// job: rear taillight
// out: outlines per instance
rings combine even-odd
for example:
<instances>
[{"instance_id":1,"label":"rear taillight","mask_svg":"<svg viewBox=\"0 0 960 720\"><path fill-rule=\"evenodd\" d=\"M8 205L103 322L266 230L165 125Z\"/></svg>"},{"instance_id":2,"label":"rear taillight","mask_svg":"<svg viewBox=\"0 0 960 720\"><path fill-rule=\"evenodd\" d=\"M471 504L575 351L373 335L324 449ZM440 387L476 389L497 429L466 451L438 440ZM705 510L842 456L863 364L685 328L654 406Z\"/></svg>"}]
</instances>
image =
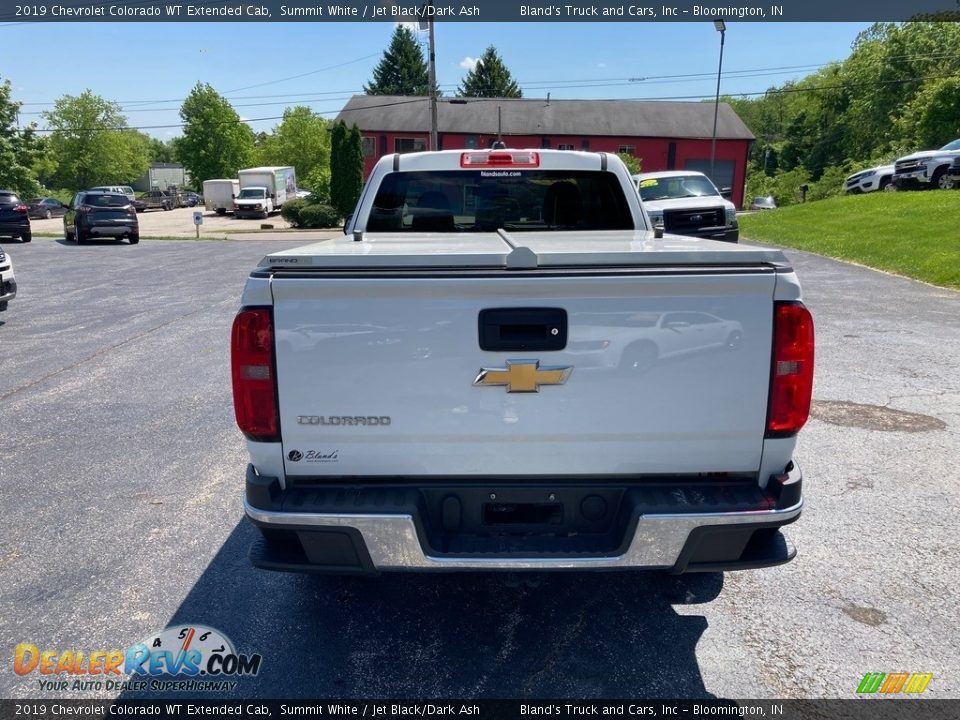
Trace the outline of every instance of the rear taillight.
<instances>
[{"instance_id":1,"label":"rear taillight","mask_svg":"<svg viewBox=\"0 0 960 720\"><path fill-rule=\"evenodd\" d=\"M234 403L237 424L246 437L252 440L268 442L279 440L279 422L277 410L277 390L273 346L272 312L270 308L242 308L235 318L232 330L231 357Z\"/></svg>"},{"instance_id":2,"label":"rear taillight","mask_svg":"<svg viewBox=\"0 0 960 720\"><path fill-rule=\"evenodd\" d=\"M28 211L28 206L23 204L19 204L13 208L14 212L25 213L29 212Z\"/></svg>"},{"instance_id":3,"label":"rear taillight","mask_svg":"<svg viewBox=\"0 0 960 720\"><path fill-rule=\"evenodd\" d=\"M90 212L91 212L91 208L87 206L81 206L76 209L77 214L86 214Z\"/></svg>"},{"instance_id":4,"label":"rear taillight","mask_svg":"<svg viewBox=\"0 0 960 720\"><path fill-rule=\"evenodd\" d=\"M801 429L808 419L811 404L814 358L814 328L812 316L801 302L775 302L774 309L773 344L771 377L766 432L766 437L782 437L794 435Z\"/></svg>"}]
</instances>

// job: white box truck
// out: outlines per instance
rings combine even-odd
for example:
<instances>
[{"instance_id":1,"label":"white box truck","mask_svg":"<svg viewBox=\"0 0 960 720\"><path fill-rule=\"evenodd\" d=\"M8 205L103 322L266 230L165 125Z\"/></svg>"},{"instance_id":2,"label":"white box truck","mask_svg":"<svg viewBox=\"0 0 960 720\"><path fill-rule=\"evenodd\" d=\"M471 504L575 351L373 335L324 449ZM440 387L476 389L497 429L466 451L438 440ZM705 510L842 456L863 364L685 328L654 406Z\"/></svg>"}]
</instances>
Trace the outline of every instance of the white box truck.
<instances>
[{"instance_id":1,"label":"white box truck","mask_svg":"<svg viewBox=\"0 0 960 720\"><path fill-rule=\"evenodd\" d=\"M279 210L288 199L295 199L297 190L295 168L288 166L281 167L260 167L241 170L238 174L240 187L240 191L234 203L234 215L248 215L266 217L273 212Z\"/></svg>"},{"instance_id":2,"label":"white box truck","mask_svg":"<svg viewBox=\"0 0 960 720\"><path fill-rule=\"evenodd\" d=\"M240 192L240 185L237 179L211 179L203 182L204 209L215 211L219 216L233 210L234 199Z\"/></svg>"}]
</instances>

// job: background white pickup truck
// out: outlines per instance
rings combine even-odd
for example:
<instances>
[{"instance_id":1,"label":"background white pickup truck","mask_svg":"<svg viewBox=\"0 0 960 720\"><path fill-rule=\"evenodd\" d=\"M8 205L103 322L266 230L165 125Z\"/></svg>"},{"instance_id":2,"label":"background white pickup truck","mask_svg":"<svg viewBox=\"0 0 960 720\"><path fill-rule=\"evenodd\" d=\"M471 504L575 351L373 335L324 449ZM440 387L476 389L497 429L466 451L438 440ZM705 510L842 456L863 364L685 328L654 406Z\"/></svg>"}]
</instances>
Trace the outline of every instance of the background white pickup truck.
<instances>
[{"instance_id":1,"label":"background white pickup truck","mask_svg":"<svg viewBox=\"0 0 960 720\"><path fill-rule=\"evenodd\" d=\"M669 233L735 242L739 240L739 229L735 205L724 197L707 176L700 172L688 171L663 171L634 175L644 208L654 227L661 226Z\"/></svg>"},{"instance_id":2,"label":"background white pickup truck","mask_svg":"<svg viewBox=\"0 0 960 720\"><path fill-rule=\"evenodd\" d=\"M675 572L762 567L787 562L795 553L779 529L801 514L801 474L792 459L797 433L808 418L812 381L813 329L796 277L780 251L687 237L655 237L628 172L615 155L561 151L492 150L393 155L377 163L343 237L269 255L249 276L232 332L232 367L236 416L252 457L246 476L246 514L264 535L250 550L254 565L279 570L346 572L397 570L662 568Z\"/></svg>"},{"instance_id":3,"label":"background white pickup truck","mask_svg":"<svg viewBox=\"0 0 960 720\"><path fill-rule=\"evenodd\" d=\"M900 158L896 160L893 181L899 188L924 187L943 189L953 189L955 180L949 171L954 160L960 157L960 138L949 143L938 150L922 151Z\"/></svg>"}]
</instances>

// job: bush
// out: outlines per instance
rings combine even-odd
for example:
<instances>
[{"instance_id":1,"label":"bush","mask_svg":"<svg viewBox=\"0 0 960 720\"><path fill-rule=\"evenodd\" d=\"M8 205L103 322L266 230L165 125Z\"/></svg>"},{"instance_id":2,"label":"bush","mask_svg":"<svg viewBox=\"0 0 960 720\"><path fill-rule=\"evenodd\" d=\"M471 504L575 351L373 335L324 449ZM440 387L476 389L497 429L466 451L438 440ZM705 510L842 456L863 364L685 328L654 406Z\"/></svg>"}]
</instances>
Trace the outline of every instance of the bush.
<instances>
[{"instance_id":1,"label":"bush","mask_svg":"<svg viewBox=\"0 0 960 720\"><path fill-rule=\"evenodd\" d=\"M618 157L624 162L631 175L642 173L642 158L639 158L630 153L618 153Z\"/></svg>"},{"instance_id":2,"label":"bush","mask_svg":"<svg viewBox=\"0 0 960 720\"><path fill-rule=\"evenodd\" d=\"M284 203L281 209L281 217L295 227L299 226L300 222L300 216L303 209L307 204L305 199L294 199Z\"/></svg>"},{"instance_id":3,"label":"bush","mask_svg":"<svg viewBox=\"0 0 960 720\"><path fill-rule=\"evenodd\" d=\"M845 179L850 174L845 166L839 165L826 168L818 181L812 184L807 195L807 201L813 201L825 199L843 194L845 187Z\"/></svg>"},{"instance_id":4,"label":"bush","mask_svg":"<svg viewBox=\"0 0 960 720\"><path fill-rule=\"evenodd\" d=\"M330 205L317 203L319 204L307 204L300 210L297 227L310 228L330 228L339 227L340 223L340 214Z\"/></svg>"}]
</instances>

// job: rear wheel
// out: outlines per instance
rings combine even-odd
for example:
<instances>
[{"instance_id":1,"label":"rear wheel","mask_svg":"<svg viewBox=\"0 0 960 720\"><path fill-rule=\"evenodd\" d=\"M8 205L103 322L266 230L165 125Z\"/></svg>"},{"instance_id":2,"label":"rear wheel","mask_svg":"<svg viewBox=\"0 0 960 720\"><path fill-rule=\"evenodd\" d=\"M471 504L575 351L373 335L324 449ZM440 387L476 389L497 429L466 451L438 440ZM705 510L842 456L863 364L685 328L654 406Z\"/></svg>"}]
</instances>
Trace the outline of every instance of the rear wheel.
<instances>
[{"instance_id":1,"label":"rear wheel","mask_svg":"<svg viewBox=\"0 0 960 720\"><path fill-rule=\"evenodd\" d=\"M48 208L44 213L44 218L48 220L52 218L52 213Z\"/></svg>"},{"instance_id":2,"label":"rear wheel","mask_svg":"<svg viewBox=\"0 0 960 720\"><path fill-rule=\"evenodd\" d=\"M891 178L883 178L880 180L879 189L882 191L891 192L897 190L896 185L892 182Z\"/></svg>"},{"instance_id":3,"label":"rear wheel","mask_svg":"<svg viewBox=\"0 0 960 720\"><path fill-rule=\"evenodd\" d=\"M79 227L76 228L75 239L78 246L82 244L87 240L86 233Z\"/></svg>"},{"instance_id":4,"label":"rear wheel","mask_svg":"<svg viewBox=\"0 0 960 720\"><path fill-rule=\"evenodd\" d=\"M139 234L134 234L136 235L131 235L129 238L129 244L133 245L139 243L140 237L139 239Z\"/></svg>"},{"instance_id":5,"label":"rear wheel","mask_svg":"<svg viewBox=\"0 0 960 720\"><path fill-rule=\"evenodd\" d=\"M74 233L65 230L65 240L68 242L73 242L75 237Z\"/></svg>"},{"instance_id":6,"label":"rear wheel","mask_svg":"<svg viewBox=\"0 0 960 720\"><path fill-rule=\"evenodd\" d=\"M26 243L28 243L32 241L32 232L30 232L23 234L20 238L21 242Z\"/></svg>"},{"instance_id":7,"label":"rear wheel","mask_svg":"<svg viewBox=\"0 0 960 720\"><path fill-rule=\"evenodd\" d=\"M226 208L216 208L216 214L219 215L225 215L227 211L226 212Z\"/></svg>"}]
</instances>

